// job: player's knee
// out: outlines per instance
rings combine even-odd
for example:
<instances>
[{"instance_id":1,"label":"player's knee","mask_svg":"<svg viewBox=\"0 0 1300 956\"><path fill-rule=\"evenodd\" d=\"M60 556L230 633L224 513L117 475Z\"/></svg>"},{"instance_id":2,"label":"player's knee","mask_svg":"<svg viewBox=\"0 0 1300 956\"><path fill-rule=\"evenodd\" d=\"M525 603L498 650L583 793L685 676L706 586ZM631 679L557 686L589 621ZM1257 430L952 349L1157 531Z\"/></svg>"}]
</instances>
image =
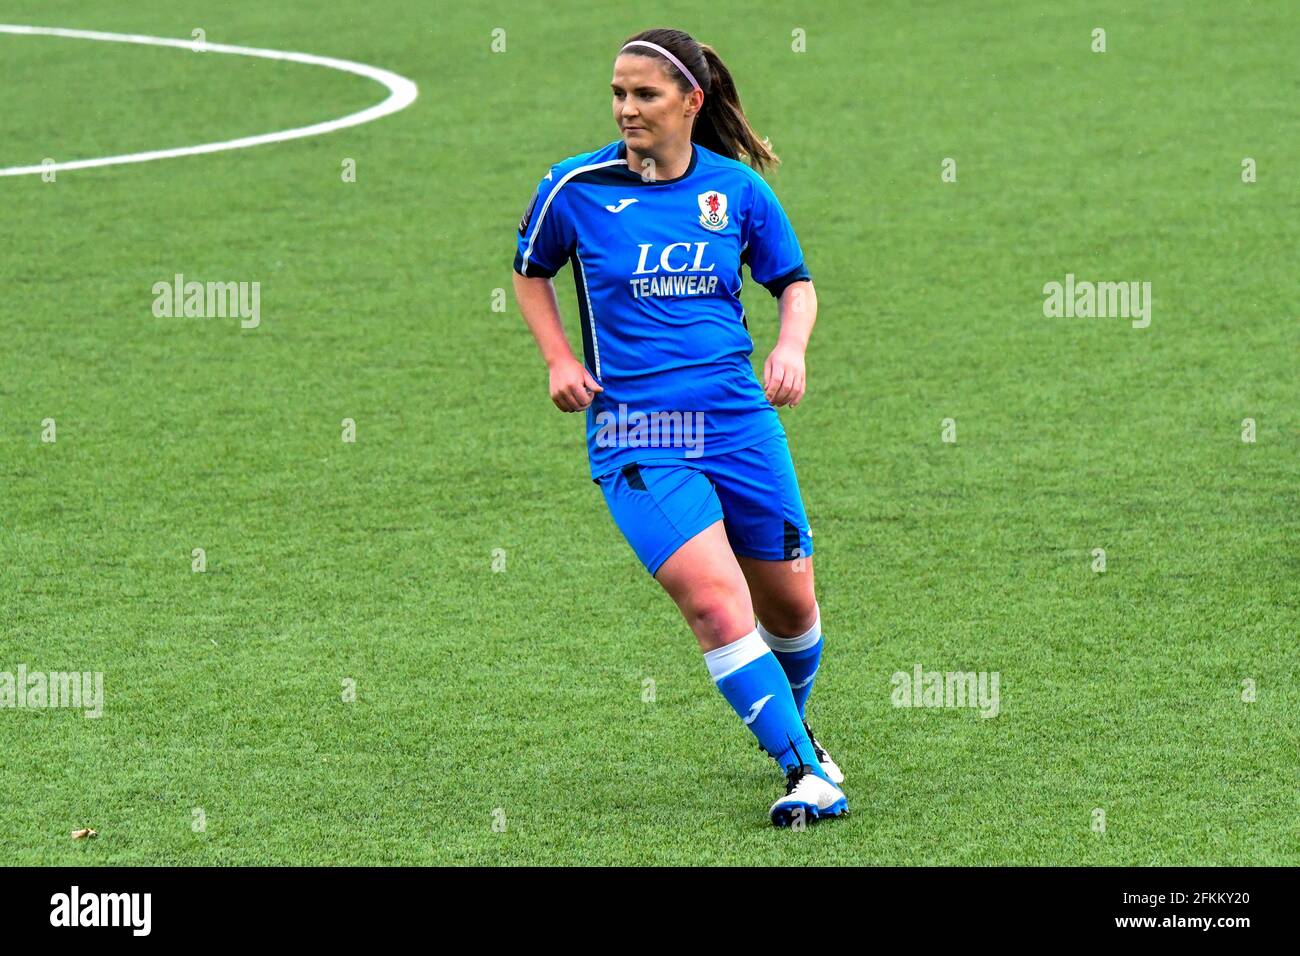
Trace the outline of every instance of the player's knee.
<instances>
[{"instance_id":1,"label":"player's knee","mask_svg":"<svg viewBox=\"0 0 1300 956\"><path fill-rule=\"evenodd\" d=\"M701 595L693 602L687 613L688 621L693 631L702 641L718 646L737 640L753 629L753 623L738 601L724 591L711 589L706 593Z\"/></svg>"},{"instance_id":2,"label":"player's knee","mask_svg":"<svg viewBox=\"0 0 1300 956\"><path fill-rule=\"evenodd\" d=\"M761 620L763 627L770 633L776 636L794 638L803 635L815 625L817 616L817 604L810 595L789 598L778 602L774 602L765 608Z\"/></svg>"}]
</instances>

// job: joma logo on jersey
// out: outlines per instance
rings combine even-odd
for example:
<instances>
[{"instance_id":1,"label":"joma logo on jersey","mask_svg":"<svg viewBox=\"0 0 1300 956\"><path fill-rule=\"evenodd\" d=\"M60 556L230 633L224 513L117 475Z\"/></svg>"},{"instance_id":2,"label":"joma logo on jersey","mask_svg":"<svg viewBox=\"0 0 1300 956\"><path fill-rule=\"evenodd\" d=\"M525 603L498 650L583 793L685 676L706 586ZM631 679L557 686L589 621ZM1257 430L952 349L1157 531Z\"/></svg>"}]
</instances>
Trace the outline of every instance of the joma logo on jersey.
<instances>
[{"instance_id":1,"label":"joma logo on jersey","mask_svg":"<svg viewBox=\"0 0 1300 956\"><path fill-rule=\"evenodd\" d=\"M726 227L729 220L727 214L727 198L725 194L715 191L698 194L697 199L701 213L699 223L707 229L714 231L720 231Z\"/></svg>"},{"instance_id":2,"label":"joma logo on jersey","mask_svg":"<svg viewBox=\"0 0 1300 956\"><path fill-rule=\"evenodd\" d=\"M711 262L706 266L702 263L709 242L672 242L662 247L657 254L658 263L651 267L647 263L655 257L655 243L638 244L640 252L635 277L628 280L632 296L637 299L659 296L710 295L716 291L718 280L717 275L707 275L714 271L715 263ZM658 275L661 271L670 275Z\"/></svg>"}]
</instances>

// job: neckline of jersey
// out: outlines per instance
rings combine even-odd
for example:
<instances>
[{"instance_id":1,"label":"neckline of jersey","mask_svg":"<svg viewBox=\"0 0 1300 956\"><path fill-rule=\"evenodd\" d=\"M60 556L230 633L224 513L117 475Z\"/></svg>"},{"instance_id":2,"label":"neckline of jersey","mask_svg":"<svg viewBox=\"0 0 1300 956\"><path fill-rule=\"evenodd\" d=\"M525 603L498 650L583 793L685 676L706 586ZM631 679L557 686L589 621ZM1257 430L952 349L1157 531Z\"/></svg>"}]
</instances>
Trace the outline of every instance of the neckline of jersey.
<instances>
[{"instance_id":1,"label":"neckline of jersey","mask_svg":"<svg viewBox=\"0 0 1300 956\"><path fill-rule=\"evenodd\" d=\"M696 168L699 156L699 147L692 140L691 144L691 157L684 173L677 177L669 179L647 181L642 179L641 175L631 169L630 164L619 167L632 179L647 186L661 186L674 184L689 178ZM618 151L618 158L626 160L627 156L627 149L626 142L620 141Z\"/></svg>"}]
</instances>

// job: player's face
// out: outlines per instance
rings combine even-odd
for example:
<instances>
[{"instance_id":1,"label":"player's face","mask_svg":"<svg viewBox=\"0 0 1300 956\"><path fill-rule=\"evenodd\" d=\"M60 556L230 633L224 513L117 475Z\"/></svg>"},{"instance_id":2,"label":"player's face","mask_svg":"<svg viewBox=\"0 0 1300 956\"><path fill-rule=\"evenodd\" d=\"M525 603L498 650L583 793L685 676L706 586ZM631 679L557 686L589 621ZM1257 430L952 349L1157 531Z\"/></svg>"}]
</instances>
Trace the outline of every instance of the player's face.
<instances>
[{"instance_id":1,"label":"player's face","mask_svg":"<svg viewBox=\"0 0 1300 956\"><path fill-rule=\"evenodd\" d=\"M663 61L656 57L622 54L616 59L611 85L614 118L628 146L640 154L653 153L664 144L689 138L693 116L697 110L691 98L684 94L665 74Z\"/></svg>"}]
</instances>

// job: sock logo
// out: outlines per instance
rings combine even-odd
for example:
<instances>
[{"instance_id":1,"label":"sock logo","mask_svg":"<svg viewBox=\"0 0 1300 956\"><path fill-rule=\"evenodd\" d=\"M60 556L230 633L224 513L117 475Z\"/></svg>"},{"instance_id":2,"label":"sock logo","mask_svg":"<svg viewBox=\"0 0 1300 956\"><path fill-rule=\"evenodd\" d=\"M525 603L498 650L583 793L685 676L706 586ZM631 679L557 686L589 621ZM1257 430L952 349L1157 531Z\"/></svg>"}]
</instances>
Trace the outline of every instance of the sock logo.
<instances>
[{"instance_id":1,"label":"sock logo","mask_svg":"<svg viewBox=\"0 0 1300 956\"><path fill-rule=\"evenodd\" d=\"M802 689L810 684L816 676L817 670L815 669L804 681L797 683L791 683L790 686L792 690Z\"/></svg>"},{"instance_id":2,"label":"sock logo","mask_svg":"<svg viewBox=\"0 0 1300 956\"><path fill-rule=\"evenodd\" d=\"M757 701L752 705L748 716L743 719L743 723L747 726L752 724L758 717L765 705L772 699L774 695L769 694Z\"/></svg>"}]
</instances>

